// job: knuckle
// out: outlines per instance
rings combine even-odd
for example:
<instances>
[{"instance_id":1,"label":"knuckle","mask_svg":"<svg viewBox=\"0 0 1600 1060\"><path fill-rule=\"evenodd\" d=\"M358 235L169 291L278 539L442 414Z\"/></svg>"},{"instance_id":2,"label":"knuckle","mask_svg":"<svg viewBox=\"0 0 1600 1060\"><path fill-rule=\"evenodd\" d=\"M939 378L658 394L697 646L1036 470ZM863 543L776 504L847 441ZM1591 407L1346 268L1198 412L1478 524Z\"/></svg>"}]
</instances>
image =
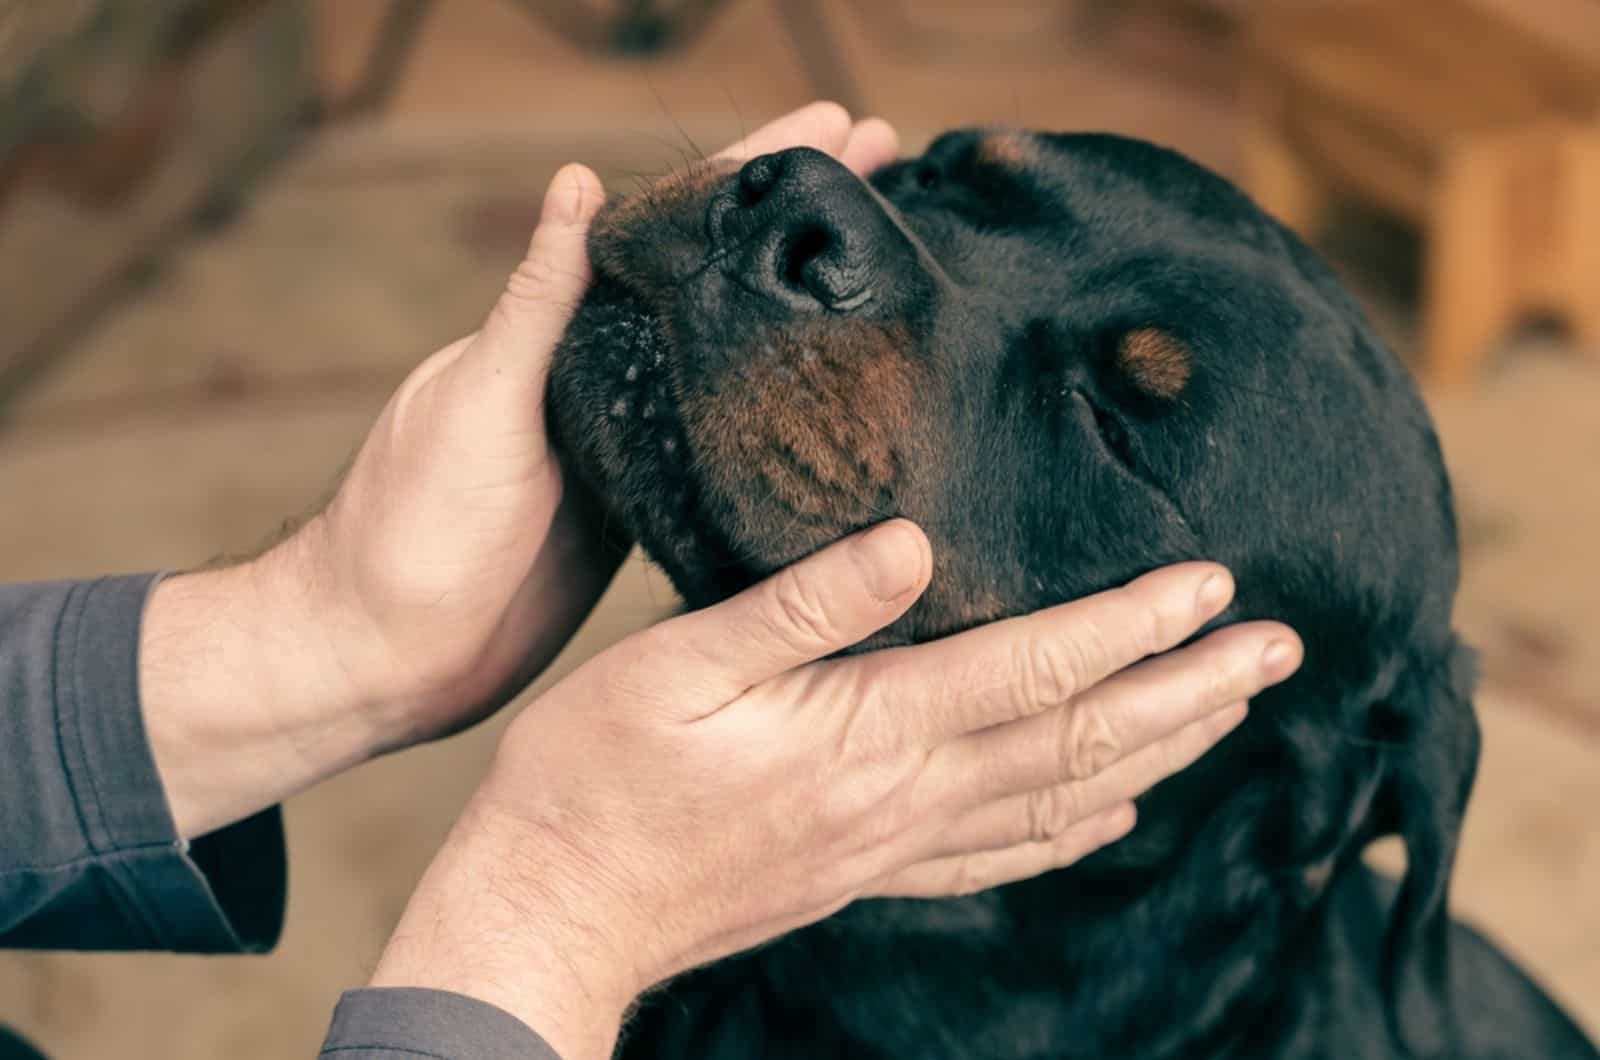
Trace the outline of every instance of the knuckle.
<instances>
[{"instance_id":1,"label":"knuckle","mask_svg":"<svg viewBox=\"0 0 1600 1060\"><path fill-rule=\"evenodd\" d=\"M1220 706L1249 690L1254 671L1253 660L1245 649L1245 638L1232 638L1230 643L1218 644L1210 651L1198 652L1198 667L1191 677L1192 695L1198 705Z\"/></svg>"},{"instance_id":2,"label":"knuckle","mask_svg":"<svg viewBox=\"0 0 1600 1060\"><path fill-rule=\"evenodd\" d=\"M1065 703L1081 690L1082 675L1085 671L1087 655L1083 640L1077 636L1069 638L1032 638L1021 646L1015 669L1019 676L1016 687L1020 700L1018 713L1024 716L1039 713Z\"/></svg>"},{"instance_id":3,"label":"knuckle","mask_svg":"<svg viewBox=\"0 0 1600 1060\"><path fill-rule=\"evenodd\" d=\"M857 780L852 829L863 849L886 850L909 830L917 826L926 799L918 793L920 772L907 756L891 756L872 766L860 769Z\"/></svg>"},{"instance_id":4,"label":"knuckle","mask_svg":"<svg viewBox=\"0 0 1600 1060\"><path fill-rule=\"evenodd\" d=\"M506 298L516 303L563 304L568 279L549 261L542 255L532 253L520 263L507 280L505 291Z\"/></svg>"},{"instance_id":5,"label":"knuckle","mask_svg":"<svg viewBox=\"0 0 1600 1060\"><path fill-rule=\"evenodd\" d=\"M1068 786L1056 786L1030 793L1026 800L1027 808L1028 842L1045 842L1054 840L1070 828L1077 819L1077 798L1076 789Z\"/></svg>"},{"instance_id":6,"label":"knuckle","mask_svg":"<svg viewBox=\"0 0 1600 1060\"><path fill-rule=\"evenodd\" d=\"M1179 642L1197 627L1192 601L1172 591L1165 580L1158 576L1151 576L1110 591L1115 612L1123 616L1121 624L1129 630L1123 645L1128 662L1158 653Z\"/></svg>"},{"instance_id":7,"label":"knuckle","mask_svg":"<svg viewBox=\"0 0 1600 1060\"><path fill-rule=\"evenodd\" d=\"M1063 712L1057 749L1059 774L1066 780L1086 780L1098 774L1121 757L1121 746L1115 730L1101 711L1092 709L1080 709Z\"/></svg>"},{"instance_id":8,"label":"knuckle","mask_svg":"<svg viewBox=\"0 0 1600 1060\"><path fill-rule=\"evenodd\" d=\"M1028 793L1025 799L1026 815L1026 835L1029 842L1036 842L1049 838L1048 822L1051 809L1050 805L1051 799L1047 789Z\"/></svg>"},{"instance_id":9,"label":"knuckle","mask_svg":"<svg viewBox=\"0 0 1600 1060\"><path fill-rule=\"evenodd\" d=\"M777 634L787 642L809 647L831 645L838 635L836 626L819 586L805 579L794 568L786 568L771 581L770 606L767 610L768 620Z\"/></svg>"},{"instance_id":10,"label":"knuckle","mask_svg":"<svg viewBox=\"0 0 1600 1060\"><path fill-rule=\"evenodd\" d=\"M1255 630L1235 630L1236 641L1230 646L1228 667L1231 698L1240 698L1257 693L1270 683L1263 664L1265 647L1262 641L1257 638Z\"/></svg>"},{"instance_id":11,"label":"knuckle","mask_svg":"<svg viewBox=\"0 0 1600 1060\"><path fill-rule=\"evenodd\" d=\"M1208 678L1204 683L1207 704L1214 706L1219 706L1237 697L1248 688L1254 675L1254 664L1241 644L1233 646L1210 670Z\"/></svg>"},{"instance_id":12,"label":"knuckle","mask_svg":"<svg viewBox=\"0 0 1600 1060\"><path fill-rule=\"evenodd\" d=\"M830 841L840 842L853 837L869 844L874 838L872 825L873 819L872 813L879 801L876 793L859 777L854 777L834 785L827 798L824 831Z\"/></svg>"},{"instance_id":13,"label":"knuckle","mask_svg":"<svg viewBox=\"0 0 1600 1060\"><path fill-rule=\"evenodd\" d=\"M831 906L862 886L862 874L851 859L838 859L819 866L801 882L801 893L805 906L817 908Z\"/></svg>"},{"instance_id":14,"label":"knuckle","mask_svg":"<svg viewBox=\"0 0 1600 1060\"><path fill-rule=\"evenodd\" d=\"M1129 586L1117 591L1126 594L1122 602L1134 617L1128 624L1130 634L1127 646L1130 661L1157 653L1183 636L1185 615L1171 602L1171 593L1159 594L1152 597Z\"/></svg>"},{"instance_id":15,"label":"knuckle","mask_svg":"<svg viewBox=\"0 0 1600 1060\"><path fill-rule=\"evenodd\" d=\"M987 868L979 855L965 855L958 860L952 872L949 888L952 897L968 897L988 889L989 884Z\"/></svg>"},{"instance_id":16,"label":"knuckle","mask_svg":"<svg viewBox=\"0 0 1600 1060\"><path fill-rule=\"evenodd\" d=\"M1145 632L1145 641L1141 646L1146 654L1152 654L1178 642L1198 627L1197 615L1192 597L1186 593L1180 594L1168 591L1161 594L1147 608L1148 620L1141 625Z\"/></svg>"},{"instance_id":17,"label":"knuckle","mask_svg":"<svg viewBox=\"0 0 1600 1060\"><path fill-rule=\"evenodd\" d=\"M842 724L842 733L838 740L840 762L848 764L880 760L887 749L893 745L894 734L884 722L897 716L880 682L865 678L842 668L833 672L836 678L841 678L836 699L849 705Z\"/></svg>"}]
</instances>

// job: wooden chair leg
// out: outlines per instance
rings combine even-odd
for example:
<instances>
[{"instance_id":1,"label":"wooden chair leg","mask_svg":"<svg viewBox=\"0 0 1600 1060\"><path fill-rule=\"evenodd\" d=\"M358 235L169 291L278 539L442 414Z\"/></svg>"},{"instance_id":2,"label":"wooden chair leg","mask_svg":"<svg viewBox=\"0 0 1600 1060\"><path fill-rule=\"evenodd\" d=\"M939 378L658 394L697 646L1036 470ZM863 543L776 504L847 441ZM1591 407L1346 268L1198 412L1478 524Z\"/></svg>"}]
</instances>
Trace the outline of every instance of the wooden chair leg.
<instances>
[{"instance_id":1,"label":"wooden chair leg","mask_svg":"<svg viewBox=\"0 0 1600 1060\"><path fill-rule=\"evenodd\" d=\"M1570 244L1568 287L1570 303L1570 323L1575 337L1591 356L1600 356L1600 128L1574 130L1565 147L1566 163L1570 167L1567 181L1566 234Z\"/></svg>"},{"instance_id":2,"label":"wooden chair leg","mask_svg":"<svg viewBox=\"0 0 1600 1060\"><path fill-rule=\"evenodd\" d=\"M1454 385L1470 381L1515 321L1517 302L1506 272L1507 253L1500 209L1501 186L1499 158L1496 153L1468 148L1447 161L1435 187L1427 235L1423 349L1420 374L1431 383Z\"/></svg>"}]
</instances>

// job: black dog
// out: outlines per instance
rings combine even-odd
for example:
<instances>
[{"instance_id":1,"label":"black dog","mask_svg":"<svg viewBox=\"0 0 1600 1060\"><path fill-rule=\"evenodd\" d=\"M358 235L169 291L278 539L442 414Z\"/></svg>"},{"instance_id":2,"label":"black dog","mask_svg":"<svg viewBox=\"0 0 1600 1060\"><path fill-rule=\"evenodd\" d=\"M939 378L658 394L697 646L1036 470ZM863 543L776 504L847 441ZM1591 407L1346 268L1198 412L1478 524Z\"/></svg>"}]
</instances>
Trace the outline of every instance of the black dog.
<instances>
[{"instance_id":1,"label":"black dog","mask_svg":"<svg viewBox=\"0 0 1600 1060\"><path fill-rule=\"evenodd\" d=\"M1229 565L1239 586L1228 620L1271 616L1294 625L1308 645L1303 671L1259 700L1248 723L1203 762L1148 794L1132 837L1068 870L963 900L862 903L765 949L680 978L644 1005L623 1049L637 1058L913 1058L919 1060L1238 1058L1596 1058L1596 1052L1563 1013L1488 943L1447 918L1445 892L1478 753L1471 656L1449 627L1458 571L1453 505L1434 431L1407 375L1321 261L1225 181L1170 152L1113 136L956 132L864 183L821 153L800 149L685 174L603 212L590 239L597 280L557 356L551 399L557 437L613 517L663 565L692 607L714 601L855 528L901 513L929 531L938 565L927 596L873 645L920 640L1093 593L1167 562L1206 557ZM1405 840L1410 870L1399 890L1362 868L1362 848L1390 833Z\"/></svg>"}]
</instances>

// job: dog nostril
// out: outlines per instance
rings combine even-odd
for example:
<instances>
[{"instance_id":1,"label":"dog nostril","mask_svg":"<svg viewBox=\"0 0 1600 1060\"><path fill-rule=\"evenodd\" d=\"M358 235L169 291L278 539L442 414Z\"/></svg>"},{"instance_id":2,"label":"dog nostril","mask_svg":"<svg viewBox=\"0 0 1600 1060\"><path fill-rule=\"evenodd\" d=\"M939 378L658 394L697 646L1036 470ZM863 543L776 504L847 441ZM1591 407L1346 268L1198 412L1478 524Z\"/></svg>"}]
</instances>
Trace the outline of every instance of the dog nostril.
<instances>
[{"instance_id":1,"label":"dog nostril","mask_svg":"<svg viewBox=\"0 0 1600 1060\"><path fill-rule=\"evenodd\" d=\"M787 242L781 261L781 273L785 282L793 289L808 290L814 285L808 281L807 266L832 248L834 240L832 232L819 225L808 225L793 234ZM814 291L810 293L826 298L827 291Z\"/></svg>"},{"instance_id":2,"label":"dog nostril","mask_svg":"<svg viewBox=\"0 0 1600 1060\"><path fill-rule=\"evenodd\" d=\"M747 207L757 205L768 195L781 178L784 166L781 154L768 154L757 157L744 165L739 172L739 184L741 204Z\"/></svg>"}]
</instances>

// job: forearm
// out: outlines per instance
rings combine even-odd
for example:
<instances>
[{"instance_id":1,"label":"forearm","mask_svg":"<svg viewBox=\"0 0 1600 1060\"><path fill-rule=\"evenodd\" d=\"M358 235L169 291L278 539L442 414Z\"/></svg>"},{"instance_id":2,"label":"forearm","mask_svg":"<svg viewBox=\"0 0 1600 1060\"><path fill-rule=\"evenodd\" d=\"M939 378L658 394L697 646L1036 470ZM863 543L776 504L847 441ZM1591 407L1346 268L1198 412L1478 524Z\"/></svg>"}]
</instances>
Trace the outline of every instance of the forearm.
<instances>
[{"instance_id":1,"label":"forearm","mask_svg":"<svg viewBox=\"0 0 1600 1060\"><path fill-rule=\"evenodd\" d=\"M587 883L576 868L572 850L488 809L481 797L474 800L419 884L370 981L373 987L420 987L465 995L497 1006L539 1033L565 1060L604 1060L611 1056L625 1010L644 986L627 960L618 956L618 941L605 936L603 928L586 927L575 911L585 907Z\"/></svg>"},{"instance_id":2,"label":"forearm","mask_svg":"<svg viewBox=\"0 0 1600 1060\"><path fill-rule=\"evenodd\" d=\"M27 807L0 830L0 946L85 949L169 949L187 952L261 951L275 942L282 922L284 875L282 832L277 815L267 812L188 844L176 835L138 705L135 647L153 576L137 576L0 587L0 689L4 689L4 710L0 712L0 806Z\"/></svg>"},{"instance_id":3,"label":"forearm","mask_svg":"<svg viewBox=\"0 0 1600 1060\"><path fill-rule=\"evenodd\" d=\"M374 754L379 740L365 713L353 708L350 686L328 644L328 624L338 618L316 599L316 576L297 537L242 565L169 577L154 589L146 608L139 645L140 696L150 744L179 835L192 839L250 815Z\"/></svg>"}]
</instances>

